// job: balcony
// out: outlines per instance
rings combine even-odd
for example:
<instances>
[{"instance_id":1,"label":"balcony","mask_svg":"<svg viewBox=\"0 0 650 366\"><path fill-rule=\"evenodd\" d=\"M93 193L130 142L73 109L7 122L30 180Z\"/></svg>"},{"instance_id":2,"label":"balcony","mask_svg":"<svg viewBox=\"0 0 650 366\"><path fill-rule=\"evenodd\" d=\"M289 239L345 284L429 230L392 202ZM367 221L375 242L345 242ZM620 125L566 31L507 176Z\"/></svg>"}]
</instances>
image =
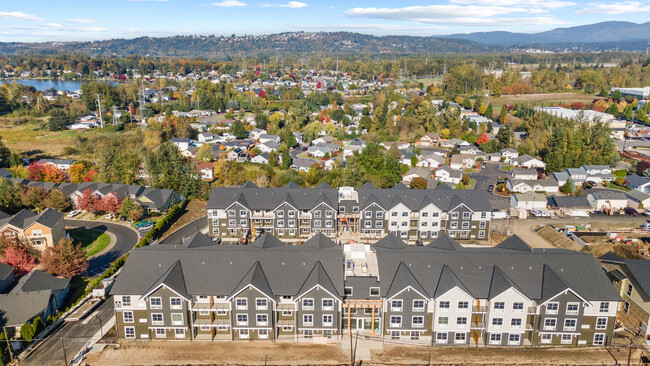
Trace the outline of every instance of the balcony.
<instances>
[{"instance_id":1,"label":"balcony","mask_svg":"<svg viewBox=\"0 0 650 366\"><path fill-rule=\"evenodd\" d=\"M194 303L191 310L194 311L217 311L216 304L209 305L211 304L208 303Z\"/></svg>"},{"instance_id":2,"label":"balcony","mask_svg":"<svg viewBox=\"0 0 650 366\"><path fill-rule=\"evenodd\" d=\"M474 306L472 309L473 312L476 313L486 313L487 311L487 306Z\"/></svg>"},{"instance_id":3,"label":"balcony","mask_svg":"<svg viewBox=\"0 0 650 366\"><path fill-rule=\"evenodd\" d=\"M527 312L529 314L535 314L536 312L536 307L528 307Z\"/></svg>"},{"instance_id":4,"label":"balcony","mask_svg":"<svg viewBox=\"0 0 650 366\"><path fill-rule=\"evenodd\" d=\"M483 321L479 321L481 322L472 322L471 325L471 329L484 329L485 327L485 322Z\"/></svg>"}]
</instances>

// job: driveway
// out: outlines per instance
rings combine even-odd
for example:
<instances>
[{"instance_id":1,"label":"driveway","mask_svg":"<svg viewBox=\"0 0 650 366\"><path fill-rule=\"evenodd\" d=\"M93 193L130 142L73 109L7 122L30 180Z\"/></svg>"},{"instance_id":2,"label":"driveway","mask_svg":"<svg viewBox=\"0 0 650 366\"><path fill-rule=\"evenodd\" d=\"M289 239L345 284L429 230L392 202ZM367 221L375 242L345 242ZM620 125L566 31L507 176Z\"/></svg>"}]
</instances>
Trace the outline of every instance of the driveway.
<instances>
[{"instance_id":1,"label":"driveway","mask_svg":"<svg viewBox=\"0 0 650 366\"><path fill-rule=\"evenodd\" d=\"M159 244L177 244L181 243L184 237L188 237L196 233L201 231L207 227L208 223L207 216L203 216L185 225L174 232L159 242Z\"/></svg>"},{"instance_id":2,"label":"driveway","mask_svg":"<svg viewBox=\"0 0 650 366\"><path fill-rule=\"evenodd\" d=\"M94 221L69 219L65 219L65 225L68 227L78 227L96 230L102 232L108 232L114 235L116 239L115 244L106 252L90 259L86 276L91 277L95 277L99 275L109 268L112 262L126 254L135 247L139 239L138 233L129 227L120 224Z\"/></svg>"},{"instance_id":3,"label":"driveway","mask_svg":"<svg viewBox=\"0 0 650 366\"><path fill-rule=\"evenodd\" d=\"M63 322L61 327L50 335L25 359L19 364L24 365L45 366L54 365L59 366L64 364L64 359L61 339L63 339L68 363L100 329L100 323L103 327L114 315L114 305L112 300L104 302L95 310L85 318L81 320L73 322Z\"/></svg>"},{"instance_id":4,"label":"driveway","mask_svg":"<svg viewBox=\"0 0 650 366\"><path fill-rule=\"evenodd\" d=\"M496 180L507 177L507 172L498 169L499 163L493 162L485 162L486 167L475 173L470 174L470 177L475 180L474 190L479 190L485 193L488 200L494 210L501 210L510 207L510 201L509 197L504 197L496 195L497 194L487 192L489 185L496 185Z\"/></svg>"}]
</instances>

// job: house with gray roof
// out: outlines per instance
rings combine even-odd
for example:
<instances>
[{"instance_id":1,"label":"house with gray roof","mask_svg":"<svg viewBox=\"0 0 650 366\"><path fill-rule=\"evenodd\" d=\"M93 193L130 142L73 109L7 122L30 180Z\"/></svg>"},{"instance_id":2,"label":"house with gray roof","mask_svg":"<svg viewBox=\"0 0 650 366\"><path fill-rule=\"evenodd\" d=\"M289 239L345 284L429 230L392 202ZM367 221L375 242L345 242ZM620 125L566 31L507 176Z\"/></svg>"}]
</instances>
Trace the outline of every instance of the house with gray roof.
<instances>
[{"instance_id":1,"label":"house with gray roof","mask_svg":"<svg viewBox=\"0 0 650 366\"><path fill-rule=\"evenodd\" d=\"M609 190L602 189L598 190L591 190L593 191L586 196L591 205L593 209L597 211L608 210L619 211L625 209L628 205L628 198L624 192L616 190Z\"/></svg>"},{"instance_id":2,"label":"house with gray roof","mask_svg":"<svg viewBox=\"0 0 650 366\"><path fill-rule=\"evenodd\" d=\"M37 213L24 209L12 216L6 216L0 220L0 234L7 238L23 238L27 239L31 242L35 249L44 250L46 247L55 245L61 239L65 237L64 215L60 212L53 209L49 208L40 213Z\"/></svg>"},{"instance_id":3,"label":"house with gray roof","mask_svg":"<svg viewBox=\"0 0 650 366\"><path fill-rule=\"evenodd\" d=\"M626 177L626 180L630 188L646 193L650 194L650 179L649 179L645 177L634 174Z\"/></svg>"},{"instance_id":4,"label":"house with gray roof","mask_svg":"<svg viewBox=\"0 0 650 366\"><path fill-rule=\"evenodd\" d=\"M199 234L181 243L142 247L132 252L112 290L118 338L125 340L266 340L321 343L336 343L349 331L383 341L426 345L526 347L573 345L604 346L611 344L620 296L592 255L561 249L535 249L515 235L492 247L464 247L445 234L421 246L410 245L391 233L374 244L351 243L338 245L322 234L316 234L300 245L284 242L266 232L249 245L216 244Z\"/></svg>"}]
</instances>

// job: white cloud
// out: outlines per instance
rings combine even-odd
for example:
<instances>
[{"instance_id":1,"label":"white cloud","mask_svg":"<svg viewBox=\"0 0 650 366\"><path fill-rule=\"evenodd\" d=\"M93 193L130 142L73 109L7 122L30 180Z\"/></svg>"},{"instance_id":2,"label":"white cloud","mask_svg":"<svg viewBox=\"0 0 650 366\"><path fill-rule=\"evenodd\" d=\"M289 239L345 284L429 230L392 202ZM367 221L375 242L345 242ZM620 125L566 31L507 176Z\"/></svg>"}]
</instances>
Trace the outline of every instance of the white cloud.
<instances>
[{"instance_id":1,"label":"white cloud","mask_svg":"<svg viewBox=\"0 0 650 366\"><path fill-rule=\"evenodd\" d=\"M223 0L225 1L211 3L211 5L218 7L242 7L247 6L247 4L236 0Z\"/></svg>"},{"instance_id":2,"label":"white cloud","mask_svg":"<svg viewBox=\"0 0 650 366\"><path fill-rule=\"evenodd\" d=\"M450 0L450 3L455 4L471 5L492 6L521 6L541 8L548 8L553 9L577 5L575 2L554 0L483 0Z\"/></svg>"},{"instance_id":3,"label":"white cloud","mask_svg":"<svg viewBox=\"0 0 650 366\"><path fill-rule=\"evenodd\" d=\"M16 26L12 27L13 29L30 30L43 30L65 32L102 32L109 31L109 28L97 27L64 27L63 25L56 23L49 23L36 26ZM52 32L48 34L53 34Z\"/></svg>"},{"instance_id":4,"label":"white cloud","mask_svg":"<svg viewBox=\"0 0 650 366\"><path fill-rule=\"evenodd\" d=\"M300 8L307 7L307 4L302 2L296 1L290 1L286 4L278 5L278 7L293 8Z\"/></svg>"},{"instance_id":5,"label":"white cloud","mask_svg":"<svg viewBox=\"0 0 650 366\"><path fill-rule=\"evenodd\" d=\"M0 12L0 19L13 19L30 20L35 21L44 20L32 14L28 14L23 12Z\"/></svg>"},{"instance_id":6,"label":"white cloud","mask_svg":"<svg viewBox=\"0 0 650 366\"><path fill-rule=\"evenodd\" d=\"M70 23L85 24L90 24L95 23L95 21L90 19L76 18L72 18L65 20Z\"/></svg>"},{"instance_id":7,"label":"white cloud","mask_svg":"<svg viewBox=\"0 0 650 366\"><path fill-rule=\"evenodd\" d=\"M603 14L614 15L618 14L629 13L650 12L650 4L643 4L637 1L622 1L624 2L610 3L590 3L589 6L583 9L576 12L576 14Z\"/></svg>"}]
</instances>

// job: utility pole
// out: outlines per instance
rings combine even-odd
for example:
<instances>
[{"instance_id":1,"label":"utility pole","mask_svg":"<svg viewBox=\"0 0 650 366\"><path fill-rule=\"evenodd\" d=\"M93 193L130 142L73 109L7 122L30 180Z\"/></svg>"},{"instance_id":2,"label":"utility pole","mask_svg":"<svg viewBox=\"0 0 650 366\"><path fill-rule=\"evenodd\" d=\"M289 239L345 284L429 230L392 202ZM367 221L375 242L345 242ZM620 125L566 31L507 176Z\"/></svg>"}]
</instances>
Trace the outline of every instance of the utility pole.
<instances>
[{"instance_id":1,"label":"utility pole","mask_svg":"<svg viewBox=\"0 0 650 366\"><path fill-rule=\"evenodd\" d=\"M61 343L63 352L64 360L64 365L67 366L69 365L67 360L67 356L66 354L64 341L62 335L61 337Z\"/></svg>"},{"instance_id":2,"label":"utility pole","mask_svg":"<svg viewBox=\"0 0 650 366\"><path fill-rule=\"evenodd\" d=\"M627 366L630 366L631 362L631 355L633 343L633 338L630 336L627 337L630 339L630 342L628 354Z\"/></svg>"},{"instance_id":3,"label":"utility pole","mask_svg":"<svg viewBox=\"0 0 650 366\"><path fill-rule=\"evenodd\" d=\"M101 318L101 314L99 313L97 316L99 322L100 328L100 332L101 338L99 339L103 338L104 334L103 333L103 326Z\"/></svg>"},{"instance_id":4,"label":"utility pole","mask_svg":"<svg viewBox=\"0 0 650 366\"><path fill-rule=\"evenodd\" d=\"M98 110L99 117L100 123L101 128L105 128L104 127L102 116L102 112L101 105L100 96L99 94L95 94L97 98Z\"/></svg>"},{"instance_id":5,"label":"utility pole","mask_svg":"<svg viewBox=\"0 0 650 366\"><path fill-rule=\"evenodd\" d=\"M13 364L14 360L13 353L11 347L11 343L8 337L6 327L3 327L5 338L7 343L7 347L9 351L11 361Z\"/></svg>"},{"instance_id":6,"label":"utility pole","mask_svg":"<svg viewBox=\"0 0 650 366\"><path fill-rule=\"evenodd\" d=\"M350 358L351 366L354 366L354 357L353 348L352 335L352 331L351 324L349 328L350 342ZM351 308L348 308L348 312L351 311Z\"/></svg>"}]
</instances>

